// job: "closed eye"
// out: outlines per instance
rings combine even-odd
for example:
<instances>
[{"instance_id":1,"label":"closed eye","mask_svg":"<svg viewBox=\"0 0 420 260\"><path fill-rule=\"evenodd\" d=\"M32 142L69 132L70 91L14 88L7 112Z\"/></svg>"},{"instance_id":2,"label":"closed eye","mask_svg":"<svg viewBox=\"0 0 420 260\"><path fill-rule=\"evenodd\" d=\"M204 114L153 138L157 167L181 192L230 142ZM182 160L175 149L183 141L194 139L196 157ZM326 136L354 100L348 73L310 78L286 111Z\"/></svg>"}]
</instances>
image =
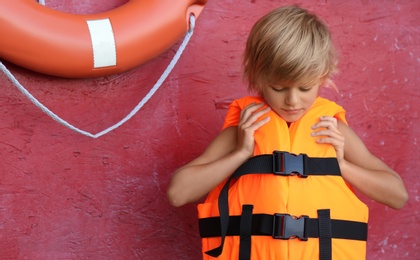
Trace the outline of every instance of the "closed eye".
<instances>
[{"instance_id":1,"label":"closed eye","mask_svg":"<svg viewBox=\"0 0 420 260\"><path fill-rule=\"evenodd\" d=\"M299 87L300 91L305 92L309 91L313 88L309 88L301 87L300 88Z\"/></svg>"},{"instance_id":2,"label":"closed eye","mask_svg":"<svg viewBox=\"0 0 420 260\"><path fill-rule=\"evenodd\" d=\"M274 91L279 92L283 91L286 89L284 88L279 88L271 87Z\"/></svg>"}]
</instances>

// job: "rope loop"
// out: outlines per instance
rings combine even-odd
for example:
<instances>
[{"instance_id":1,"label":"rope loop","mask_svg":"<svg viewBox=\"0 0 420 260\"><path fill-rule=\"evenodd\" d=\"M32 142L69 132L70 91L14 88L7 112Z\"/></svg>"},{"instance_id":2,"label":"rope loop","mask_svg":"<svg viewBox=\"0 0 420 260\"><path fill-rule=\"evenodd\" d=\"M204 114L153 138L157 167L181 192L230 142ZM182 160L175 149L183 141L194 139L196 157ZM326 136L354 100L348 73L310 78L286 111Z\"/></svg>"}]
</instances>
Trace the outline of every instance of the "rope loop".
<instances>
[{"instance_id":1,"label":"rope loop","mask_svg":"<svg viewBox=\"0 0 420 260\"><path fill-rule=\"evenodd\" d=\"M16 87L36 106L53 119L64 126L80 134L93 138L97 138L106 134L114 130L119 127L133 117L147 102L155 93L160 87L166 79L175 66L186 47L192 36L195 25L195 19L194 15L190 15L190 28L187 32L185 37L168 66L160 77L154 85L150 90L128 115L115 124L95 134L90 133L75 126L66 121L57 115L45 106L39 101L27 90L24 87L6 67L0 60L0 68L3 72ZM39 3L45 5L45 1L40 0Z\"/></svg>"}]
</instances>

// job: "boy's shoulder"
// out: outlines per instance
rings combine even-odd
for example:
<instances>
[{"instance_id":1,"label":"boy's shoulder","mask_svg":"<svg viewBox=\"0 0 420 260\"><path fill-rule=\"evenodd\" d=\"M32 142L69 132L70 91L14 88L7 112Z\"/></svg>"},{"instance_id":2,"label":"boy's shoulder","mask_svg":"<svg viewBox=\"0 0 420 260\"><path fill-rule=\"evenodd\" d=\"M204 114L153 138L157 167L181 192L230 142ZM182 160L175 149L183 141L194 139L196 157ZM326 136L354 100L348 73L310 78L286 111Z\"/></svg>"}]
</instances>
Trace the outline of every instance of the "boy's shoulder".
<instances>
[{"instance_id":1,"label":"boy's shoulder","mask_svg":"<svg viewBox=\"0 0 420 260\"><path fill-rule=\"evenodd\" d=\"M321 107L325 106L334 107L338 108L343 109L343 107L335 102L323 97L317 97L312 107Z\"/></svg>"},{"instance_id":2,"label":"boy's shoulder","mask_svg":"<svg viewBox=\"0 0 420 260\"><path fill-rule=\"evenodd\" d=\"M307 116L313 116L317 115L332 116L346 123L347 124L346 116L345 118L346 113L345 109L340 105L335 102L325 98L319 97L318 96L311 108L307 113Z\"/></svg>"},{"instance_id":3,"label":"boy's shoulder","mask_svg":"<svg viewBox=\"0 0 420 260\"><path fill-rule=\"evenodd\" d=\"M242 108L243 108L248 105L255 102L255 103L259 103L264 102L264 99L262 97L256 96L245 96L237 99L235 99L231 102L230 106L236 106Z\"/></svg>"}]
</instances>

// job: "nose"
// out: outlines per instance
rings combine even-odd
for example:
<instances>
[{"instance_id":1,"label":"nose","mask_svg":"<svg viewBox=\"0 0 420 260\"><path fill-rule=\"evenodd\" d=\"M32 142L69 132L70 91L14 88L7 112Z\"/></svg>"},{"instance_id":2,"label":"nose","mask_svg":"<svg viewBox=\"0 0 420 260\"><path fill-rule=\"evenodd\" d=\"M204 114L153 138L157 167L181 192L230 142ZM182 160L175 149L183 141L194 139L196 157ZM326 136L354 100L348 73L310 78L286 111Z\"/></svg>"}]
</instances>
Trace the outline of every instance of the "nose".
<instances>
[{"instance_id":1,"label":"nose","mask_svg":"<svg viewBox=\"0 0 420 260\"><path fill-rule=\"evenodd\" d=\"M298 94L294 88L289 88L289 90L285 99L285 102L287 105L292 107L298 103Z\"/></svg>"}]
</instances>

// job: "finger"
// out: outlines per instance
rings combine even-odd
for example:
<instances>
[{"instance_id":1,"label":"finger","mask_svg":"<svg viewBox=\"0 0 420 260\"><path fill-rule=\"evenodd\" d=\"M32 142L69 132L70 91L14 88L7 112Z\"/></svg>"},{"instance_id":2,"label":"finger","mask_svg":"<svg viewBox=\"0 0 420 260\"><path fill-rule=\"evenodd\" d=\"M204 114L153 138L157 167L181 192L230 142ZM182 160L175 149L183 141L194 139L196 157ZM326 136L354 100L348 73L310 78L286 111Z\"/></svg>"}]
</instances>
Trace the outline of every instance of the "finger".
<instances>
[{"instance_id":1,"label":"finger","mask_svg":"<svg viewBox=\"0 0 420 260\"><path fill-rule=\"evenodd\" d=\"M254 102L250 104L243 108L244 109L240 112L246 113L247 112L251 112L251 113L257 110L266 104L262 102L260 103L256 103Z\"/></svg>"},{"instance_id":2,"label":"finger","mask_svg":"<svg viewBox=\"0 0 420 260\"><path fill-rule=\"evenodd\" d=\"M336 124L337 120L335 117L329 116L321 116L320 119L322 121L326 121L335 122Z\"/></svg>"},{"instance_id":3,"label":"finger","mask_svg":"<svg viewBox=\"0 0 420 260\"><path fill-rule=\"evenodd\" d=\"M323 116L319 119L324 122L328 122L334 126L336 127L337 125L337 119L333 117L329 116Z\"/></svg>"},{"instance_id":4,"label":"finger","mask_svg":"<svg viewBox=\"0 0 420 260\"><path fill-rule=\"evenodd\" d=\"M255 132L258 129L270 121L270 117L268 116L263 118L262 119L257 121L250 126L249 129Z\"/></svg>"},{"instance_id":5,"label":"finger","mask_svg":"<svg viewBox=\"0 0 420 260\"><path fill-rule=\"evenodd\" d=\"M262 110L257 111L253 113L247 117L244 117L242 121L242 125L245 127L249 127L250 126L260 119L260 118L266 114L271 110L270 107L268 107Z\"/></svg>"},{"instance_id":6,"label":"finger","mask_svg":"<svg viewBox=\"0 0 420 260\"><path fill-rule=\"evenodd\" d=\"M315 142L319 144L329 144L333 146L336 151L342 150L344 146L344 140L330 137L322 137L324 138L319 138L315 139Z\"/></svg>"},{"instance_id":7,"label":"finger","mask_svg":"<svg viewBox=\"0 0 420 260\"><path fill-rule=\"evenodd\" d=\"M341 133L341 132L329 130L320 130L311 133L311 136L317 138L317 140L327 138L331 138L339 141L344 143L344 137Z\"/></svg>"},{"instance_id":8,"label":"finger","mask_svg":"<svg viewBox=\"0 0 420 260\"><path fill-rule=\"evenodd\" d=\"M317 131L313 131L315 132L323 131L325 130L334 131L334 132L338 131L336 126L332 125L334 124L330 124L324 123L326 124L318 124L313 126L312 129Z\"/></svg>"},{"instance_id":9,"label":"finger","mask_svg":"<svg viewBox=\"0 0 420 260\"><path fill-rule=\"evenodd\" d=\"M335 120L323 120L325 121L321 121L311 126L313 127L310 128L314 129L323 128L332 129L336 129L337 127L337 121Z\"/></svg>"},{"instance_id":10,"label":"finger","mask_svg":"<svg viewBox=\"0 0 420 260\"><path fill-rule=\"evenodd\" d=\"M264 106L264 103L258 103L258 104L254 102L248 105L241 111L240 116L240 121L246 121L251 114L252 114L259 109Z\"/></svg>"},{"instance_id":11,"label":"finger","mask_svg":"<svg viewBox=\"0 0 420 260\"><path fill-rule=\"evenodd\" d=\"M314 140L318 143L321 144L330 144L335 147L336 150L343 146L344 142L341 142L343 141L335 138L327 137L325 138L321 138Z\"/></svg>"}]
</instances>

